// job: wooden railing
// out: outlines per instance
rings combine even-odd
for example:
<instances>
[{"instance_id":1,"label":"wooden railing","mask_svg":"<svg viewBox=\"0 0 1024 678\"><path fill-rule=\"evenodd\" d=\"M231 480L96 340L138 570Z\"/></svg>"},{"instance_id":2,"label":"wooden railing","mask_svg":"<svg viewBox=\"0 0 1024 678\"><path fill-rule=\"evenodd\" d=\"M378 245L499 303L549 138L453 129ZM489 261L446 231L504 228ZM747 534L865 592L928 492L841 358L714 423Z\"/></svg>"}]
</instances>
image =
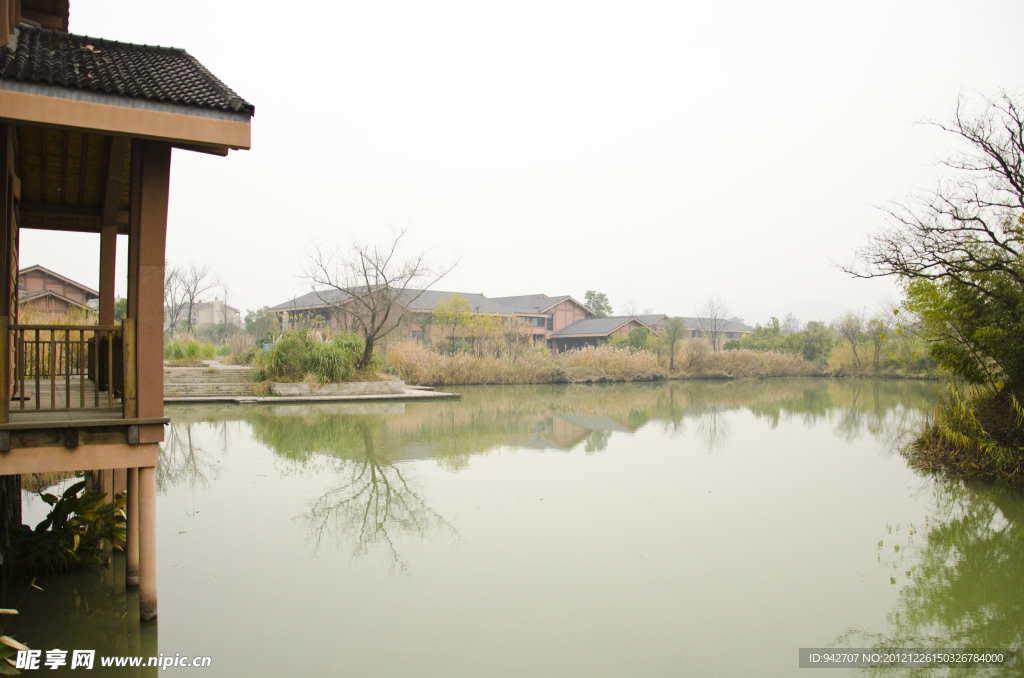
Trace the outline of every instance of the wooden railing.
<instances>
[{"instance_id":1,"label":"wooden railing","mask_svg":"<svg viewBox=\"0 0 1024 678\"><path fill-rule=\"evenodd\" d=\"M0 356L7 354L8 360L0 360L0 388L6 385L10 398L0 397L0 423L8 423L11 411L51 411L122 410L122 416L134 416L136 387L135 378L135 325L133 320L126 318L122 325L71 325L9 324L8 317L0 317Z\"/></svg>"}]
</instances>

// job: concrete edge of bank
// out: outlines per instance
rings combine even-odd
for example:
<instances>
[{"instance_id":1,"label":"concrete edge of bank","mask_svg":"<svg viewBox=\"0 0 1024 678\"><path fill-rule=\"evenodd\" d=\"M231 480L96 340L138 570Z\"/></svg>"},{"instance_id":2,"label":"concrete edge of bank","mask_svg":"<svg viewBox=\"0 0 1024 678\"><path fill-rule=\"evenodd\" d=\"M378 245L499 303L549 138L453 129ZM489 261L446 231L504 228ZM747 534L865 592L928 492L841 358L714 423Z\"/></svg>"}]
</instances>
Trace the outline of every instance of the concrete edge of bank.
<instances>
[{"instance_id":1,"label":"concrete edge of bank","mask_svg":"<svg viewBox=\"0 0 1024 678\"><path fill-rule=\"evenodd\" d=\"M245 395L164 397L164 402L168 404L186 403L282 404L293 403L354 402L434 400L461 399L461 394L432 391L416 388L407 388L403 393L353 395L299 396L253 396Z\"/></svg>"}]
</instances>

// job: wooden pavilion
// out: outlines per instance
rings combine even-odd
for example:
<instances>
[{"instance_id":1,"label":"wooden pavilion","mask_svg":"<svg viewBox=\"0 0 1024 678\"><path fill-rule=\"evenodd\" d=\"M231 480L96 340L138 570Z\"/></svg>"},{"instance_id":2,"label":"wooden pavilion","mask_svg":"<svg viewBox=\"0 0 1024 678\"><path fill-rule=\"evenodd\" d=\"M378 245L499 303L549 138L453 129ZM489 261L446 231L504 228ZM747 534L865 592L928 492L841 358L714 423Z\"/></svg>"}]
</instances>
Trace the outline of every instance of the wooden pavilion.
<instances>
[{"instance_id":1,"label":"wooden pavilion","mask_svg":"<svg viewBox=\"0 0 1024 678\"><path fill-rule=\"evenodd\" d=\"M156 617L155 509L158 445L164 438L163 379L163 295L168 194L172 148L225 156L230 150L249 149L252 108L184 50L136 45L69 34L69 0L0 0L0 127L0 207L0 355L0 381L9 393L0 399L0 488L7 493L0 514L4 535L11 521L20 522L20 473L97 470L107 489L128 491L128 583L139 585L143 620ZM100 240L98 325L25 325L18 322L19 231L26 228L95 233ZM117 234L128 235L128 315L120 325L113 318Z\"/></svg>"}]
</instances>

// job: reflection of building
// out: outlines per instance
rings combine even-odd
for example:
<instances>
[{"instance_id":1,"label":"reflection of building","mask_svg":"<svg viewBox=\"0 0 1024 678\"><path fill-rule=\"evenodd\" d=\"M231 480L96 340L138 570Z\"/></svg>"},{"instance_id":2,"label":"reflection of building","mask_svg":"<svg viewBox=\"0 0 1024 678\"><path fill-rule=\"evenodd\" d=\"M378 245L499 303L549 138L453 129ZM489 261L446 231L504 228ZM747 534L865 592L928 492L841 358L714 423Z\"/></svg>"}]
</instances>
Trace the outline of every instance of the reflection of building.
<instances>
[{"instance_id":1,"label":"reflection of building","mask_svg":"<svg viewBox=\"0 0 1024 678\"><path fill-rule=\"evenodd\" d=\"M193 309L193 325L197 328L202 328L211 325L230 324L241 327L242 323L239 310L218 299L212 301L197 303Z\"/></svg>"},{"instance_id":2,"label":"reflection of building","mask_svg":"<svg viewBox=\"0 0 1024 678\"><path fill-rule=\"evenodd\" d=\"M98 310L99 292L40 266L36 265L18 271L18 287L19 309L26 309L51 314L61 314L74 310L88 314Z\"/></svg>"}]
</instances>

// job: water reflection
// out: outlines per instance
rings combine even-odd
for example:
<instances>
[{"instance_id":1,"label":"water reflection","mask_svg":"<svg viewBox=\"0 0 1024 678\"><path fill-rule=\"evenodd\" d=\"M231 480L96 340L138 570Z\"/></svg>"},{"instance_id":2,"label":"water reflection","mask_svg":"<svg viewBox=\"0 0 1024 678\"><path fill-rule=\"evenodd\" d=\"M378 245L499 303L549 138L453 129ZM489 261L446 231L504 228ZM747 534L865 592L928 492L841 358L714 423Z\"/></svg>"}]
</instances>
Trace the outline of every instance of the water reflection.
<instances>
[{"instance_id":1,"label":"water reflection","mask_svg":"<svg viewBox=\"0 0 1024 678\"><path fill-rule=\"evenodd\" d=\"M465 388L462 402L275 405L239 407L233 405L168 408L174 421L161 454L160 485L187 482L204 487L217 472L217 463L196 444L191 427L202 420L225 428L227 420L243 420L256 440L276 454L281 475L333 473L338 484L311 503L308 513L299 517L316 552L328 545L349 550L354 558L379 548L390 572L405 572L407 565L396 545L398 535L440 535L457 541L457 532L418 493L413 468L401 462L430 459L453 473L467 467L472 456L504 447L544 450L582 449L589 454L602 453L615 435L631 435L648 425L656 425L671 439L691 434L699 449L718 453L728 446L734 413L746 410L775 429L782 420L800 419L810 428L828 421L839 438L849 441L865 434L895 438L910 427L909 417L927 400L932 384L810 380L778 380L772 381Z\"/></svg>"},{"instance_id":2,"label":"water reflection","mask_svg":"<svg viewBox=\"0 0 1024 678\"><path fill-rule=\"evenodd\" d=\"M1019 492L1000 487L936 479L936 514L922 530L908 529L892 548L902 547L910 563L905 575L910 582L901 590L898 602L888 616L888 628L884 634L855 630L839 639L839 644L848 646L978 648L1020 648L1024 642L1024 539L1024 499ZM893 581L904 578L903 565L898 565ZM962 674L978 675L979 669L961 669ZM1018 671L1023 658L1017 656ZM949 675L962 675L955 670Z\"/></svg>"},{"instance_id":3,"label":"water reflection","mask_svg":"<svg viewBox=\"0 0 1024 678\"><path fill-rule=\"evenodd\" d=\"M248 423L257 439L285 458L300 462L319 455L349 458L363 447L350 427L334 423L347 417L380 417L380 425L373 429L374 447L389 460L432 459L455 471L466 464L468 455L483 454L500 447L566 450L582 445L587 452L603 451L614 434L631 434L655 423L671 437L684 435L689 429L707 452L719 449L729 441L729 414L746 410L773 429L782 421L800 420L809 428L828 422L839 439L850 441L866 434L889 439L910 428L917 413L931 398L936 385L929 382L894 382L859 380L784 379L760 381L551 386L465 387L462 402L366 404L359 405L205 406L178 406L168 409L177 425L202 421L213 422L242 420Z\"/></svg>"},{"instance_id":4,"label":"water reflection","mask_svg":"<svg viewBox=\"0 0 1024 678\"><path fill-rule=\"evenodd\" d=\"M156 480L158 490L162 491L167 488L174 487L187 482L190 488L208 488L211 480L215 480L219 473L219 466L213 456L207 452L197 443L193 434L193 423L170 425L164 444L160 446Z\"/></svg>"},{"instance_id":5,"label":"water reflection","mask_svg":"<svg viewBox=\"0 0 1024 678\"><path fill-rule=\"evenodd\" d=\"M301 518L306 530L318 549L326 541L336 545L350 543L353 558L368 553L372 547L382 547L390 573L406 572L407 565L396 546L397 537L410 534L428 536L438 533L457 538L456 530L425 502L409 476L411 472L378 453L373 436L383 424L383 420L359 417L352 420L334 419L361 440L361 452L348 459L336 460L333 470L344 479L341 485L325 493L315 500L309 513Z\"/></svg>"},{"instance_id":6,"label":"water reflection","mask_svg":"<svg viewBox=\"0 0 1024 678\"><path fill-rule=\"evenodd\" d=\"M41 576L31 580L15 577L5 586L3 606L19 609L17 617L4 617L3 633L15 633L18 639L33 648L98 649L92 675L155 676L160 672L156 667L134 668L101 668L99 656L157 656L157 626L155 622L140 622L138 590L125 588L125 558L117 553L111 566L66 574Z\"/></svg>"}]
</instances>

